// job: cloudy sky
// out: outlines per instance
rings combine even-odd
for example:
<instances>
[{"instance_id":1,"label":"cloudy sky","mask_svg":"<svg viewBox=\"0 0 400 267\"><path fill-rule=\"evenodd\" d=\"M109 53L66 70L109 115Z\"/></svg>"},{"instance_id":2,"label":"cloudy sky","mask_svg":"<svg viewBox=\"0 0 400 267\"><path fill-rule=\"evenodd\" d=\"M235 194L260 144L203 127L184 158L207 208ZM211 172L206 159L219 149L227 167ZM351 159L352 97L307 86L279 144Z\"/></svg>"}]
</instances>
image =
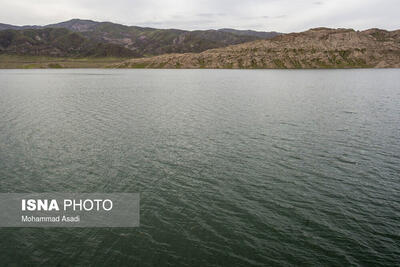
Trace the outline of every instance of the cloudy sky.
<instances>
[{"instance_id":1,"label":"cloudy sky","mask_svg":"<svg viewBox=\"0 0 400 267\"><path fill-rule=\"evenodd\" d=\"M310 28L323 26L328 27L340 27L360 29L365 29L375 27L392 30L400 28L400 0L12 0L0 0L0 23L5 23L19 25L33 24L42 25L68 20L74 18L90 19L100 21L110 21L130 25L146 26L160 28L176 28L192 30L197 29L214 29L226 27L230 28L288 32L302 31Z\"/></svg>"}]
</instances>

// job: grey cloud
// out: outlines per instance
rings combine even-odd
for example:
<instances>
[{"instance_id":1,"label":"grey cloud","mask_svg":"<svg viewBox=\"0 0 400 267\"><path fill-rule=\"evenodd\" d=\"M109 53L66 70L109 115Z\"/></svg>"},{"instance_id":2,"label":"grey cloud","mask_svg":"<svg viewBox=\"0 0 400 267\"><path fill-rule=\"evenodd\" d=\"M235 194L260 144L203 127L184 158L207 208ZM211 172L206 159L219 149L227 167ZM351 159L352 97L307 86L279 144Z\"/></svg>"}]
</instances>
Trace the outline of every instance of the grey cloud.
<instances>
[{"instance_id":1,"label":"grey cloud","mask_svg":"<svg viewBox=\"0 0 400 267\"><path fill-rule=\"evenodd\" d=\"M203 17L209 17L207 18L221 16L225 16L228 14L222 13L199 13L195 15L198 15L196 16Z\"/></svg>"}]
</instances>

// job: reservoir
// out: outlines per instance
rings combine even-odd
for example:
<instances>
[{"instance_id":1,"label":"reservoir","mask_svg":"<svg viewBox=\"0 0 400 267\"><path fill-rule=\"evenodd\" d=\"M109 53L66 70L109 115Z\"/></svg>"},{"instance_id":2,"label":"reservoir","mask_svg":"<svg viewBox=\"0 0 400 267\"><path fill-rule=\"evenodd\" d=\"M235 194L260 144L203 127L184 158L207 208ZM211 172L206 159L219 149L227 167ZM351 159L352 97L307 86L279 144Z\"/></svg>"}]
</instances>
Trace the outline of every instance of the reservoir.
<instances>
[{"instance_id":1,"label":"reservoir","mask_svg":"<svg viewBox=\"0 0 400 267\"><path fill-rule=\"evenodd\" d=\"M127 192L140 193L140 228L0 228L0 265L14 264L18 265L85 266L260 266L283 265L326 266L392 266L400 263L400 69L360 70L183 70L49 69L45 70L0 70L0 192L65 192L108 193Z\"/></svg>"}]
</instances>

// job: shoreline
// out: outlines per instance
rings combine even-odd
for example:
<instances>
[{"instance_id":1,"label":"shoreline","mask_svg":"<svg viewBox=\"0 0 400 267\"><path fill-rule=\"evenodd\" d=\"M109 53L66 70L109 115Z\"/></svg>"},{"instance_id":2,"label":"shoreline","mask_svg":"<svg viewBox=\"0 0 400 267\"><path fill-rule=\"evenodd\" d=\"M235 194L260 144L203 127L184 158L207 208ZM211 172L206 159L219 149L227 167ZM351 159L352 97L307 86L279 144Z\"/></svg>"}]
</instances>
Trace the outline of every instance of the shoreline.
<instances>
[{"instance_id":1,"label":"shoreline","mask_svg":"<svg viewBox=\"0 0 400 267\"><path fill-rule=\"evenodd\" d=\"M172 66L170 65L162 66L150 64L123 64L132 60L146 60L146 58L124 58L106 57L96 58L92 57L72 58L61 58L42 56L24 56L16 55L0 54L0 69L211 69L209 70L218 69L253 70L295 70L340 69L399 69L398 64L395 66L367 66L363 65L359 66L330 66L308 67L296 67L288 66L284 68L282 67L261 67L257 66L253 67L241 67L237 66L223 67L195 66L191 67L185 66Z\"/></svg>"}]
</instances>

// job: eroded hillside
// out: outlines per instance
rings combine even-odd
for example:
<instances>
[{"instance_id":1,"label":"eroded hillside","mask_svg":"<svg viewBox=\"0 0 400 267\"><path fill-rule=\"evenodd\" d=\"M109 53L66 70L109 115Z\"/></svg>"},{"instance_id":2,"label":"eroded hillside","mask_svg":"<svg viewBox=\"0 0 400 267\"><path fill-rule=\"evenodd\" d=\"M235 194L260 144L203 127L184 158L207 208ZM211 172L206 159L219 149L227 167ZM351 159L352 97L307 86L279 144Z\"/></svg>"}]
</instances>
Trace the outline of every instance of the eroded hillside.
<instances>
[{"instance_id":1,"label":"eroded hillside","mask_svg":"<svg viewBox=\"0 0 400 267\"><path fill-rule=\"evenodd\" d=\"M207 50L201 53L169 54L153 57L128 60L120 64L113 65L113 67L132 68L354 68L375 67L379 68L390 67L400 67L400 31L389 31L374 29L363 31L356 31L349 29L338 29L316 28L305 32L282 35L269 40L262 40L216 49Z\"/></svg>"}]
</instances>

